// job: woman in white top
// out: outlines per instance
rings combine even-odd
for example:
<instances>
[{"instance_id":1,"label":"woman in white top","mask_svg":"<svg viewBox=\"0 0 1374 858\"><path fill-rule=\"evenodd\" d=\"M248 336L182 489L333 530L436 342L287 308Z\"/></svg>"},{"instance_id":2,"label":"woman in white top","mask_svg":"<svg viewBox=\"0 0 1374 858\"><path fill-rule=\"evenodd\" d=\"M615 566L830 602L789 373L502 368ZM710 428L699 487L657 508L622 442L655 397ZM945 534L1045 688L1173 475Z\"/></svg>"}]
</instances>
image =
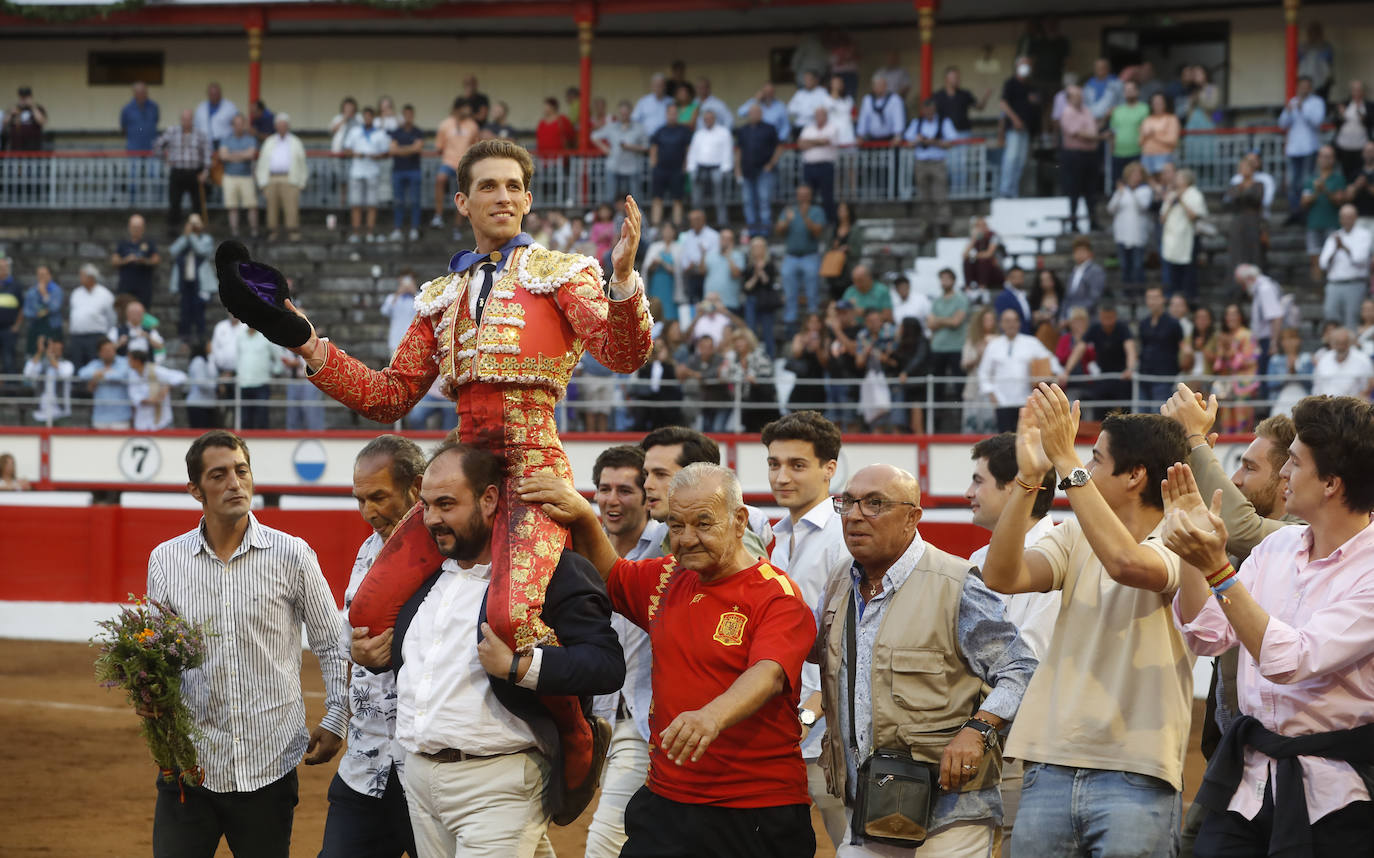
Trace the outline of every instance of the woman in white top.
<instances>
[{"instance_id":1,"label":"woman in white top","mask_svg":"<svg viewBox=\"0 0 1374 858\"><path fill-rule=\"evenodd\" d=\"M1197 271L1195 261L1195 244L1198 221L1209 216L1205 199L1195 185L1195 176L1191 170L1183 169L1176 172L1174 183L1164 197L1160 214L1162 228L1161 237L1162 279L1170 295L1181 292L1194 302L1197 298Z\"/></svg>"},{"instance_id":2,"label":"woman in white top","mask_svg":"<svg viewBox=\"0 0 1374 858\"><path fill-rule=\"evenodd\" d=\"M832 75L829 86L828 123L835 128L835 144L840 147L836 162L836 194L841 197L852 197L857 183L856 161L858 156L854 114L854 98L845 94L846 87L844 79L838 75Z\"/></svg>"},{"instance_id":3,"label":"woman in white top","mask_svg":"<svg viewBox=\"0 0 1374 858\"><path fill-rule=\"evenodd\" d=\"M1349 85L1349 97L1346 102L1336 105L1334 109L1337 129L1333 142L1337 152L1339 162L1347 183L1352 183L1362 170L1362 149L1374 134L1374 103L1367 101L1363 82L1353 79Z\"/></svg>"},{"instance_id":4,"label":"woman in white top","mask_svg":"<svg viewBox=\"0 0 1374 858\"><path fill-rule=\"evenodd\" d=\"M1122 282L1128 285L1141 285L1145 283L1144 266L1145 249L1150 237L1151 229L1149 210L1153 197L1150 186L1145 180L1145 171L1140 161L1132 161L1123 168L1121 179L1107 205L1108 211L1113 217L1113 236L1117 246Z\"/></svg>"}]
</instances>

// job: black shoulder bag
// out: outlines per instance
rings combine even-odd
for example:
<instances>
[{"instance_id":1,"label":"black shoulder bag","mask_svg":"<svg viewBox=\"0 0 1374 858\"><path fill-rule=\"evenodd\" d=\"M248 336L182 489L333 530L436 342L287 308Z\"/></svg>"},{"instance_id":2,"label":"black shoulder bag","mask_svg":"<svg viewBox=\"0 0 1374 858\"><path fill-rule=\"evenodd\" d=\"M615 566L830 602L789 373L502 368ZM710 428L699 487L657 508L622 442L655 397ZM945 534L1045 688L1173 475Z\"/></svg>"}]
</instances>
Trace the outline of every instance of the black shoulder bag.
<instances>
[{"instance_id":1,"label":"black shoulder bag","mask_svg":"<svg viewBox=\"0 0 1374 858\"><path fill-rule=\"evenodd\" d=\"M908 750L878 749L859 765L852 819L852 834L872 841L910 848L922 846L928 836L934 796L938 787L934 767L914 760ZM849 745L853 754L858 755L855 717L856 647L856 607L851 598L846 618L849 725Z\"/></svg>"}]
</instances>

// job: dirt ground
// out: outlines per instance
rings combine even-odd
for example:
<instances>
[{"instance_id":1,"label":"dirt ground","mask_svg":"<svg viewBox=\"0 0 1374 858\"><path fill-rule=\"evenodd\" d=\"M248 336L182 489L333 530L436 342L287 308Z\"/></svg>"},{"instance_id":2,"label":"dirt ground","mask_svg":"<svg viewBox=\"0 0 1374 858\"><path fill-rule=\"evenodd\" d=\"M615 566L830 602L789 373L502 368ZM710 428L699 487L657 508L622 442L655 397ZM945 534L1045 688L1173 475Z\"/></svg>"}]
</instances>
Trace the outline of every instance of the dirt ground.
<instances>
[{"instance_id":1,"label":"dirt ground","mask_svg":"<svg viewBox=\"0 0 1374 858\"><path fill-rule=\"evenodd\" d=\"M138 732L138 721L119 692L99 688L92 676L93 649L85 645L0 639L0 721L5 736L0 748L0 800L6 822L0 834L0 856L54 856L58 858L142 858L150 854L155 770ZM337 759L329 765L300 768L300 799L295 818L292 855L309 858L319 852L327 806L326 791L337 765ZM551 829L551 837L559 858L581 857L594 804L573 826ZM312 655L305 653L303 675L309 718L313 724L323 712L322 681ZM1194 751L1189 758L1187 780L1194 789L1201 776L1202 757ZM823 845L817 856L827 858L834 853ZM1192 749L1198 746L1195 716ZM222 845L218 856L230 856L228 848ZM818 826L818 843L828 843Z\"/></svg>"}]
</instances>

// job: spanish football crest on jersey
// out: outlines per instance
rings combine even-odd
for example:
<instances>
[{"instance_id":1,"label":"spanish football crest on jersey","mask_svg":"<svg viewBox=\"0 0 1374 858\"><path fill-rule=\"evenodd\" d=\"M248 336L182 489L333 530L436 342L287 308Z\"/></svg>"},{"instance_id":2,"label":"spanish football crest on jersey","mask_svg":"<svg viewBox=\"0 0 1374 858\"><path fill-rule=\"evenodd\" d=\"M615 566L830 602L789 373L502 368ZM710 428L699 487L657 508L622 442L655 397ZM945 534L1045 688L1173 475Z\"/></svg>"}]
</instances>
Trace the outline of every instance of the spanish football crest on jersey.
<instances>
[{"instance_id":1,"label":"spanish football crest on jersey","mask_svg":"<svg viewBox=\"0 0 1374 858\"><path fill-rule=\"evenodd\" d=\"M738 611L738 606L734 606L733 610L722 613L714 634L713 639L726 646L737 646L743 644L743 631L749 617Z\"/></svg>"}]
</instances>

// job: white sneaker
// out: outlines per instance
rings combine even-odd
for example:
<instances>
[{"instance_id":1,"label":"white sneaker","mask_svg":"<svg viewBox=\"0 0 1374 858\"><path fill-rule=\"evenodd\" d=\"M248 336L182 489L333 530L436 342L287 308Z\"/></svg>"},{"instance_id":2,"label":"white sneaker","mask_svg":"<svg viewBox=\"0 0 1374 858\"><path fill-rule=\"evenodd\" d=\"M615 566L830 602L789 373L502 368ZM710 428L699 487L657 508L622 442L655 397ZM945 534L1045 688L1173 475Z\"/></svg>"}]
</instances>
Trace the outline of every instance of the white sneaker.
<instances>
[{"instance_id":1,"label":"white sneaker","mask_svg":"<svg viewBox=\"0 0 1374 858\"><path fill-rule=\"evenodd\" d=\"M431 219L430 224L431 227L438 228L443 226L443 220L438 216L436 216Z\"/></svg>"},{"instance_id":2,"label":"white sneaker","mask_svg":"<svg viewBox=\"0 0 1374 858\"><path fill-rule=\"evenodd\" d=\"M408 235L408 241L418 241L420 236L418 229L414 228L410 228Z\"/></svg>"},{"instance_id":3,"label":"white sneaker","mask_svg":"<svg viewBox=\"0 0 1374 858\"><path fill-rule=\"evenodd\" d=\"M366 243L374 243L379 240L379 236L375 235L371 233L367 233L365 237Z\"/></svg>"},{"instance_id":4,"label":"white sneaker","mask_svg":"<svg viewBox=\"0 0 1374 858\"><path fill-rule=\"evenodd\" d=\"M403 240L403 233L401 229L397 228L390 233L388 240L394 242L398 242Z\"/></svg>"},{"instance_id":5,"label":"white sneaker","mask_svg":"<svg viewBox=\"0 0 1374 858\"><path fill-rule=\"evenodd\" d=\"M348 236L347 243L350 244L359 244L361 240L360 236L356 233L353 233Z\"/></svg>"}]
</instances>

